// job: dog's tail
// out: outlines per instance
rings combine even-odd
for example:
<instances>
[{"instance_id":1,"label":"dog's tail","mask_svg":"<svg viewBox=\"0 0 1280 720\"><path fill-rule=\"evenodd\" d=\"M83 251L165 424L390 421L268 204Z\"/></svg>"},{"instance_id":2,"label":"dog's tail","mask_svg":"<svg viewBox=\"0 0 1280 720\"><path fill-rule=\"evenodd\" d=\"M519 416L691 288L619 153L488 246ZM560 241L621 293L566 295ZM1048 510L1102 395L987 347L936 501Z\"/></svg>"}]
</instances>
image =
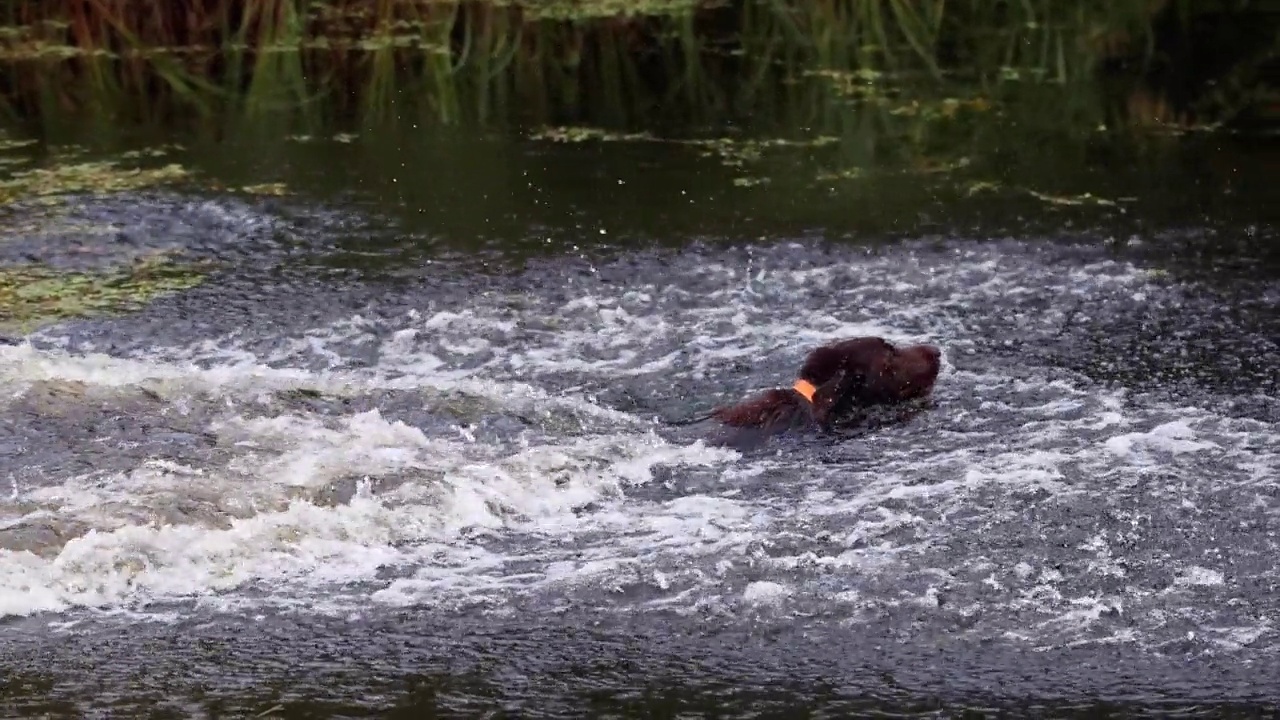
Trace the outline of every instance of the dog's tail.
<instances>
[{"instance_id":1,"label":"dog's tail","mask_svg":"<svg viewBox=\"0 0 1280 720\"><path fill-rule=\"evenodd\" d=\"M691 418L671 420L664 420L665 424L677 427L682 427L692 425L715 418L719 409L717 409Z\"/></svg>"}]
</instances>

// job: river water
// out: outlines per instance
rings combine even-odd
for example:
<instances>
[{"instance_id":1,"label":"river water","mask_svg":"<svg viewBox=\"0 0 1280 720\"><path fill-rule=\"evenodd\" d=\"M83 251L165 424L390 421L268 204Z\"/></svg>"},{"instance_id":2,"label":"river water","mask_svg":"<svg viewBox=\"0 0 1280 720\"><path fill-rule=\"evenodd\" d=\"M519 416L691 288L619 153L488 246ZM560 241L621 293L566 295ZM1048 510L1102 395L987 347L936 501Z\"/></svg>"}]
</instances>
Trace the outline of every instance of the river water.
<instances>
[{"instance_id":1,"label":"river water","mask_svg":"<svg viewBox=\"0 0 1280 720\"><path fill-rule=\"evenodd\" d=\"M1280 289L1271 225L1183 223L1129 233L952 230L869 244L809 231L763 237L665 237L657 244L611 243L593 221L576 221L583 247L508 257L434 255L373 270L343 255L372 222L359 204L246 202L226 195L151 194L78 200L76 213L118 229L116 249L174 244L229 265L204 284L122 317L61 323L0 347L0 661L4 715L193 717L426 715L511 717L842 716L859 710L928 716L970 708L1056 715L1249 715L1271 709L1280 693ZM786 438L745 454L707 444L700 428L669 424L790 378L807 349L833 338L869 334L941 346L945 363L930 407L906 420L847 438ZM393 227L365 244L383 250L411 232ZM18 240L4 250L75 260Z\"/></svg>"}]
</instances>

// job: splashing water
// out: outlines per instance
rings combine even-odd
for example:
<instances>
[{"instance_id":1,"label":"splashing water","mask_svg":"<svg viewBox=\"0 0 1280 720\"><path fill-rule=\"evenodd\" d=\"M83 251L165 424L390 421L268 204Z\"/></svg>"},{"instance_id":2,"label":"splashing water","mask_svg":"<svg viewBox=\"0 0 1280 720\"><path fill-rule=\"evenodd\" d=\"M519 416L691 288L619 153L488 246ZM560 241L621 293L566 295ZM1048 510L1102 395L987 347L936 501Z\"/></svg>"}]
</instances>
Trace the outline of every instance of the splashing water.
<instances>
[{"instance_id":1,"label":"splashing water","mask_svg":"<svg viewBox=\"0 0 1280 720\"><path fill-rule=\"evenodd\" d=\"M85 607L167 617L179 600L214 609L281 607L337 616L419 606L435 612L551 610L797 619L932 627L1039 648L1122 643L1160 652L1176 646L1206 653L1274 651L1280 402L1267 377L1226 376L1219 368L1169 360L1195 354L1195 332L1179 338L1142 330L1175 318L1192 328L1212 311L1189 284L1087 251L1008 242L904 244L869 253L792 245L621 257L590 267L570 260L447 294L427 284L307 326L281 311L272 325L212 316L166 345L121 342L108 354L50 332L38 344L0 348L6 423L0 426L0 616L75 612ZM783 440L750 457L706 445L695 431L663 424L789 379L806 349L836 337L867 334L939 344L946 354L933 409L906 422L838 442ZM1218 347L1257 357L1277 351L1264 319L1246 317L1235 325L1205 324Z\"/></svg>"}]
</instances>

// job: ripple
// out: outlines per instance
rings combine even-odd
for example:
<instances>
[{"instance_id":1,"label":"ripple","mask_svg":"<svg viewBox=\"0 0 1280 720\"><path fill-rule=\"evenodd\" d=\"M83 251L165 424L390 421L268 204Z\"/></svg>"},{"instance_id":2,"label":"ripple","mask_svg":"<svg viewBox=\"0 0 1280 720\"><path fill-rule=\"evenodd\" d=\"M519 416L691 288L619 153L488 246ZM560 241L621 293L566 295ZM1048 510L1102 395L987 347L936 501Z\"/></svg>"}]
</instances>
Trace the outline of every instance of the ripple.
<instances>
[{"instance_id":1,"label":"ripple","mask_svg":"<svg viewBox=\"0 0 1280 720\"><path fill-rule=\"evenodd\" d=\"M481 278L432 269L421 286L357 290L332 304L318 287L306 313L293 313L299 288L264 288L248 302L260 323L237 318L234 305L192 313L215 289L200 289L105 325L109 349L70 326L0 351L10 421L0 427L0 447L34 448L10 473L10 498L0 502L0 557L9 613L68 612L82 606L144 614L181 599L205 608L297 608L324 615L431 608L436 613L593 613L605 616L764 618L781 628L816 615L847 628L879 624L909 635L935 634L1042 649L1124 647L1213 657L1273 653L1277 545L1275 468L1280 466L1273 365L1217 362L1228 356L1275 357L1274 314L1243 312L1228 320L1201 286L1086 247L1007 241L907 242L870 252L797 243L733 249L710 248L531 264L521 274ZM931 409L843 441L787 440L750 455L706 447L694 430L664 424L788 378L808 346L855 333L939 343L946 362ZM169 324L165 343L130 341L159 323Z\"/></svg>"}]
</instances>

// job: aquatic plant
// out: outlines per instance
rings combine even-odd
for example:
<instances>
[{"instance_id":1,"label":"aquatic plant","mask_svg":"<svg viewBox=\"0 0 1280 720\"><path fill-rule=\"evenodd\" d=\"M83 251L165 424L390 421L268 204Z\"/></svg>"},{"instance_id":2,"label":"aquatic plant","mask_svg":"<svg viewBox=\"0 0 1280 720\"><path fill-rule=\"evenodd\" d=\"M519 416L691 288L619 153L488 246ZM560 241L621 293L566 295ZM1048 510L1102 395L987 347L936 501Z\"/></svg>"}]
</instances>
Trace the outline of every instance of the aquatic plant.
<instances>
[{"instance_id":1,"label":"aquatic plant","mask_svg":"<svg viewBox=\"0 0 1280 720\"><path fill-rule=\"evenodd\" d=\"M0 11L8 26L0 30L0 114L29 128L76 121L101 125L196 123L214 137L253 133L294 140L368 138L391 124L424 132L442 125L476 124L526 131L536 140L678 142L731 168L731 185L745 190L771 182L774 160L804 165L807 176L827 190L890 175L958 175L959 188L980 181L1002 186L989 163L992 146L1018 147L1014 157L997 161L1034 167L1059 138L1085 144L1095 136L1131 133L1149 137L1220 128L1245 108L1266 106L1259 70L1276 57L1277 40L1255 42L1217 74L1225 83L1177 100L1137 81L1156 54L1158 27L1188 28L1216 9L1182 0L1026 0L1009 4L967 0L400 0L195 0L180 4L14 0ZM279 183L259 183L240 188L256 194L284 192ZM1040 188L1045 198L1079 194L1078 189Z\"/></svg>"},{"instance_id":2,"label":"aquatic plant","mask_svg":"<svg viewBox=\"0 0 1280 720\"><path fill-rule=\"evenodd\" d=\"M56 163L49 166L11 172L6 179L0 179L0 205L17 199L85 192L117 192L138 189L167 183L187 177L187 171L182 166L172 163L153 168L122 167L119 159L76 163Z\"/></svg>"},{"instance_id":3,"label":"aquatic plant","mask_svg":"<svg viewBox=\"0 0 1280 720\"><path fill-rule=\"evenodd\" d=\"M957 101L992 96L1000 85L1035 83L1069 84L1091 80L1102 62L1120 56L1140 65L1150 52L1154 21L1163 13L1191 24L1202 10L1186 1L1138 0L1071 2L1035 0L1013 3L882 0L834 0L813 3L790 0L441 0L197 0L185 3L13 1L0 14L6 25L0 36L7 110L14 116L51 115L74 108L133 115L176 113L207 117L219 110L262 113L290 108L298 113L361 118L366 121L459 122L470 119L619 125L675 116L694 123L761 115L821 122L847 113L850 102L893 110L926 88L964 82L972 91ZM1275 54L1262 49L1225 74L1248 86L1251 69ZM1226 117L1248 94L1222 91L1217 114Z\"/></svg>"},{"instance_id":4,"label":"aquatic plant","mask_svg":"<svg viewBox=\"0 0 1280 720\"><path fill-rule=\"evenodd\" d=\"M37 264L0 267L0 330L27 332L41 325L74 317L84 317L135 310L160 295L195 287L204 281L204 270L196 265L176 262L170 253L152 253L127 266L92 272L69 272Z\"/></svg>"}]
</instances>

